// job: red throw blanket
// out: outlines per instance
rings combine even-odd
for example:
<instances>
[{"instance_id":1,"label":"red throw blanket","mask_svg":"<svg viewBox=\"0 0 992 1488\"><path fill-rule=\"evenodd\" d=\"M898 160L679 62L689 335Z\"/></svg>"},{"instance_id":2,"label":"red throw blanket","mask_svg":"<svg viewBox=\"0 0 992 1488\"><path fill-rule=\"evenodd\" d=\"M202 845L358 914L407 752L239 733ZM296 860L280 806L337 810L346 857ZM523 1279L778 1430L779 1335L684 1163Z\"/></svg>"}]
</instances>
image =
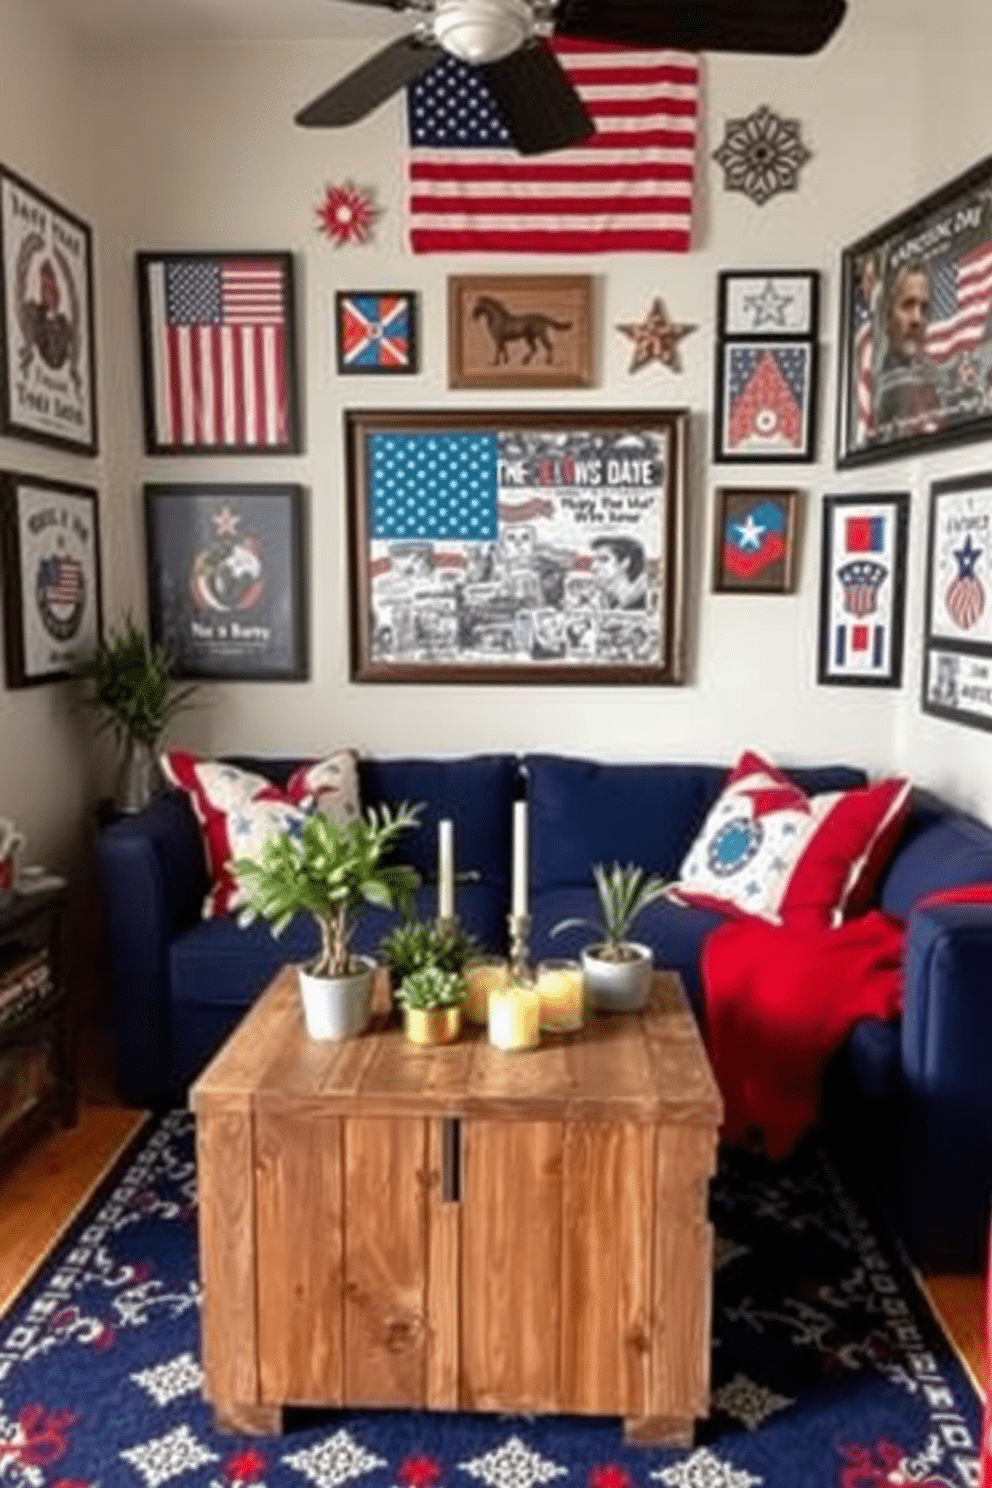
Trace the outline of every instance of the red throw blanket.
<instances>
[{"instance_id":1,"label":"red throw blanket","mask_svg":"<svg viewBox=\"0 0 992 1488\"><path fill-rule=\"evenodd\" d=\"M904 927L876 909L835 929L773 926L759 920L728 922L709 935L703 951L703 976L709 1052L726 1110L722 1135L728 1143L749 1140L759 1132L770 1157L784 1157L818 1118L821 1071L829 1054L841 1044L852 1025L862 1017L892 1018L901 1008Z\"/></svg>"}]
</instances>

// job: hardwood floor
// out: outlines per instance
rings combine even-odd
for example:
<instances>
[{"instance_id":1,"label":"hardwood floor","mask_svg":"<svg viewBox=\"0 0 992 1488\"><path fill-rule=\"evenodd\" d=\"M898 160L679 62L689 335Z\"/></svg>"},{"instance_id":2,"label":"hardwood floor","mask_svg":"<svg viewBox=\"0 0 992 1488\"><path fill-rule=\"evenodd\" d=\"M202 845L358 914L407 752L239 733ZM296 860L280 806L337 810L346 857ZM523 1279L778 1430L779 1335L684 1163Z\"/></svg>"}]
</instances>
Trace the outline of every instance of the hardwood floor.
<instances>
[{"instance_id":1,"label":"hardwood floor","mask_svg":"<svg viewBox=\"0 0 992 1488\"><path fill-rule=\"evenodd\" d=\"M102 1177L144 1123L145 1114L122 1107L113 1097L102 1052L92 1048L84 1054L83 1094L78 1125L70 1130L56 1130L25 1154L17 1165L0 1179L0 1313L17 1298L59 1235L70 1224ZM985 1276L930 1276L921 1278L945 1330L962 1361L983 1393L989 1370L985 1336Z\"/></svg>"}]
</instances>

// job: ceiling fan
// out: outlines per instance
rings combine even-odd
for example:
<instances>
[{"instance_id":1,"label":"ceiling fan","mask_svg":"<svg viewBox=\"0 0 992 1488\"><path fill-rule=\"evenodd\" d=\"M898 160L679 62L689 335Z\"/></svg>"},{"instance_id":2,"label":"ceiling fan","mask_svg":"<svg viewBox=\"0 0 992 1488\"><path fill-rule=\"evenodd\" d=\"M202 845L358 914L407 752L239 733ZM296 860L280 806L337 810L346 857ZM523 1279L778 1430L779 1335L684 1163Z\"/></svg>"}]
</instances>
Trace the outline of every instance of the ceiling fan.
<instances>
[{"instance_id":1,"label":"ceiling fan","mask_svg":"<svg viewBox=\"0 0 992 1488\"><path fill-rule=\"evenodd\" d=\"M547 43L551 36L655 48L795 55L813 54L825 45L845 14L846 0L350 0L399 12L412 18L412 30L387 45L297 113L294 120L305 127L341 127L359 121L395 93L451 56L478 68L503 117L516 149L522 154L536 154L577 144L594 133L594 125L579 95Z\"/></svg>"}]
</instances>

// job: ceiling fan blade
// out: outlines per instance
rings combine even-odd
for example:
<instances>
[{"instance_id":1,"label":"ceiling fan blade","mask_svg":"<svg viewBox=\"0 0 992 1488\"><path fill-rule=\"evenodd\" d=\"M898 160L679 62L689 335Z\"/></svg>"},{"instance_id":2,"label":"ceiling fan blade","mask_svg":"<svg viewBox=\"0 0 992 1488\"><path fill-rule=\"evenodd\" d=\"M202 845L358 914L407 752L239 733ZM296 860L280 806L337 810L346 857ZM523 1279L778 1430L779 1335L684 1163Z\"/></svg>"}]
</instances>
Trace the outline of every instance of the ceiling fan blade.
<instances>
[{"instance_id":1,"label":"ceiling fan blade","mask_svg":"<svg viewBox=\"0 0 992 1488\"><path fill-rule=\"evenodd\" d=\"M554 32L559 35L643 47L667 47L691 50L803 55L819 51L835 32L846 12L846 0L560 0L555 13Z\"/></svg>"},{"instance_id":2,"label":"ceiling fan blade","mask_svg":"<svg viewBox=\"0 0 992 1488\"><path fill-rule=\"evenodd\" d=\"M420 42L412 34L392 42L372 56L295 115L295 123L307 127L335 127L349 125L365 117L389 97L436 65L445 57L444 50L433 44Z\"/></svg>"},{"instance_id":3,"label":"ceiling fan blade","mask_svg":"<svg viewBox=\"0 0 992 1488\"><path fill-rule=\"evenodd\" d=\"M495 62L479 64L479 69L500 110L517 151L524 155L538 154L579 144L594 133L594 125L579 95L544 40L535 40Z\"/></svg>"}]
</instances>

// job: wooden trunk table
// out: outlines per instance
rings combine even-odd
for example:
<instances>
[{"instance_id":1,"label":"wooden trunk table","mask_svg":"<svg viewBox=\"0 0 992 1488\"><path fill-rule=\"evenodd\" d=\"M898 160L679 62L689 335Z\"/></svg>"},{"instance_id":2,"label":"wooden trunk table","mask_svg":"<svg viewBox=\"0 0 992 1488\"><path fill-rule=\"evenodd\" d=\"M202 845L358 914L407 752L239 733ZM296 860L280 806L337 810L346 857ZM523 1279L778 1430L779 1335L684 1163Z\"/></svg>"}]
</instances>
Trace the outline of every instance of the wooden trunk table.
<instances>
[{"instance_id":1,"label":"wooden trunk table","mask_svg":"<svg viewBox=\"0 0 992 1488\"><path fill-rule=\"evenodd\" d=\"M288 967L273 982L191 1089L196 1117L205 1392L221 1428L279 1432L286 1405L621 1415L630 1441L691 1443L695 1419L708 1413L713 1236L706 1209L722 1106L701 1040L677 975L657 973L648 1007L642 1013L592 1015L580 1034L549 1036L535 1050L510 1054L490 1047L483 1030L470 1030L455 1044L427 1050L406 1040L396 1014L377 1012L367 1034L342 1042L315 1042L305 1033L294 971Z\"/></svg>"}]
</instances>

